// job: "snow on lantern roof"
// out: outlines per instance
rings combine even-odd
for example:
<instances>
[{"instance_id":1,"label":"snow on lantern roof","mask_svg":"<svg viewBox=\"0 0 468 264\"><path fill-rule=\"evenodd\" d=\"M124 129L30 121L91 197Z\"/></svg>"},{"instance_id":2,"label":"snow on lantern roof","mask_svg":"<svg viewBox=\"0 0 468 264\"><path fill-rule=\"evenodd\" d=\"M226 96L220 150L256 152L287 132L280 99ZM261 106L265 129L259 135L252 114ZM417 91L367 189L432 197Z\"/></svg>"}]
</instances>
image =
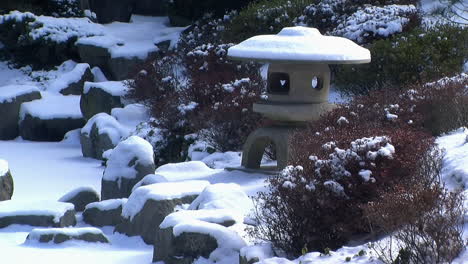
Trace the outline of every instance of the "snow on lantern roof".
<instances>
[{"instance_id":1,"label":"snow on lantern roof","mask_svg":"<svg viewBox=\"0 0 468 264\"><path fill-rule=\"evenodd\" d=\"M350 64L367 63L371 61L370 51L343 37L324 36L315 28L299 27L288 27L284 28L276 35L261 35L250 38L228 49L228 55L231 59L246 60L253 60L271 62L304 63L345 64Z\"/></svg>"}]
</instances>

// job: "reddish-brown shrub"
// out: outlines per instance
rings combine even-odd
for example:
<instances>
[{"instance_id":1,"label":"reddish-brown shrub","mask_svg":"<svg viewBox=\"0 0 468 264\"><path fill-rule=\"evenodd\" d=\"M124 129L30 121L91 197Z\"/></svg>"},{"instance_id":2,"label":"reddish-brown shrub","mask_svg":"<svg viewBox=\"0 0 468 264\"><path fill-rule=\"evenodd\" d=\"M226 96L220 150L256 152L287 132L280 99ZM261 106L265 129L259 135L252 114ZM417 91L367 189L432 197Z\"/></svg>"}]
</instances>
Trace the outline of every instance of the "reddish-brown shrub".
<instances>
[{"instance_id":1,"label":"reddish-brown shrub","mask_svg":"<svg viewBox=\"0 0 468 264\"><path fill-rule=\"evenodd\" d=\"M293 149L290 159L291 166L287 168L279 175L271 177L268 181L271 190L258 195L256 218L259 223L253 231L254 236L271 241L277 247L294 256L300 255L304 246L310 250L323 250L327 248L336 248L353 238L362 238L387 229L367 215L366 210L369 203L378 203L386 199L391 210L400 210L398 203L393 203L398 196L413 195L418 199L431 199L440 192L432 175L438 175L437 166L427 167L426 154L432 150L434 139L427 125L427 119L433 114L426 109L436 102L442 102L453 95L452 86L445 84L436 89L425 86L414 87L403 92L397 89L389 89L372 93L368 96L356 98L347 105L339 107L305 129L298 131L291 141ZM416 211L418 216L433 209L436 203L418 203L414 200L405 211ZM407 223L410 218L397 217L391 221L396 229ZM459 92L466 88L455 84L454 89ZM431 160L438 157L428 156Z\"/></svg>"}]
</instances>

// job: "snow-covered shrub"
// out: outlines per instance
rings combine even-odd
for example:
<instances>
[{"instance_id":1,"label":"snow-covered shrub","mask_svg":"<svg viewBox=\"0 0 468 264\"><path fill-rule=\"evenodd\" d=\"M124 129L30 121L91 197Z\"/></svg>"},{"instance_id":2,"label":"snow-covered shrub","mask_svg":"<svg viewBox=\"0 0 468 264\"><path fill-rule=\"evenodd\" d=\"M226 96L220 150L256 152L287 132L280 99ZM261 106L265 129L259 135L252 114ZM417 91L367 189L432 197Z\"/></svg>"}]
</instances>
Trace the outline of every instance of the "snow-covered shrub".
<instances>
[{"instance_id":1,"label":"snow-covered shrub","mask_svg":"<svg viewBox=\"0 0 468 264\"><path fill-rule=\"evenodd\" d=\"M442 25L427 30L417 29L394 36L389 39L375 41L367 48L371 51L372 59L371 63L358 65L343 65L336 68L336 81L338 88L345 92L353 94L366 94L371 90L383 88L387 86L398 86L403 87L408 84L421 83L444 77L456 73L462 72L464 64L468 57L468 50L466 47L466 39L468 39L468 29L461 27L449 25Z\"/></svg>"},{"instance_id":2,"label":"snow-covered shrub","mask_svg":"<svg viewBox=\"0 0 468 264\"><path fill-rule=\"evenodd\" d=\"M3 8L4 13L16 10L23 12L29 12L33 13L37 15L44 15L58 17L82 17L84 16L80 6L80 0L2 0L2 4L0 6L0 15Z\"/></svg>"},{"instance_id":3,"label":"snow-covered shrub","mask_svg":"<svg viewBox=\"0 0 468 264\"><path fill-rule=\"evenodd\" d=\"M376 231L382 231L377 223L370 223L364 209L370 203L382 201L382 197L392 194L396 190L411 194L412 182L426 183L425 187L431 187L430 183L422 180L421 158L432 149L434 139L431 134L424 126L425 114L423 106L431 99L424 97L422 91L410 90L403 92L396 89L376 92L368 96L356 98L347 105L336 109L329 114L295 135L291 143L293 148L289 162L292 166L286 168L280 175L271 177L268 181L270 190L259 195L257 199L257 211L256 218L259 224L254 229L253 235L271 241L274 245L292 255L300 255L303 248L314 250L334 249L355 238L360 239ZM396 225L402 226L405 222L397 222Z\"/></svg>"},{"instance_id":4,"label":"snow-covered shrub","mask_svg":"<svg viewBox=\"0 0 468 264\"><path fill-rule=\"evenodd\" d=\"M197 138L193 134L200 136L218 150L223 151L240 149L247 135L256 128L261 120L260 116L252 112L251 104L258 100L264 86L263 81L259 73L259 66L251 63L237 63L227 59L227 50L233 44L223 44L217 35L221 30L225 20L214 19L204 16L205 22L195 24L191 31L185 33L178 45L177 49L159 57L149 60L135 76L134 80L129 83L130 89L130 97L143 102L150 107L154 121L152 125L158 129L162 139L154 149L162 152L156 155L164 163L185 160L187 156L188 146Z\"/></svg>"},{"instance_id":5,"label":"snow-covered shrub","mask_svg":"<svg viewBox=\"0 0 468 264\"><path fill-rule=\"evenodd\" d=\"M404 184L409 188L399 186L386 194L378 201L366 205L364 209L370 224L378 226L378 229L390 235L388 238L372 243L371 247L383 262L388 264L395 263L451 263L460 253L464 248L465 243L462 236L465 210L463 206L463 195L457 191L451 193L441 187L442 156L440 151L434 150L425 155L420 161L418 177ZM403 228L400 223L404 223Z\"/></svg>"},{"instance_id":6,"label":"snow-covered shrub","mask_svg":"<svg viewBox=\"0 0 468 264\"><path fill-rule=\"evenodd\" d=\"M13 11L8 14L0 15L0 41L4 44L6 49L14 53L17 62L31 64L34 66L40 66L55 65L69 59L74 59L79 60L78 51L74 44L77 39L81 37L88 37L103 34L103 26L93 23L87 18L58 18L46 16L37 16L28 12L24 13L16 11Z\"/></svg>"},{"instance_id":7,"label":"snow-covered shrub","mask_svg":"<svg viewBox=\"0 0 468 264\"><path fill-rule=\"evenodd\" d=\"M80 5L80 0L48 0L48 14L55 17L84 17L84 13Z\"/></svg>"}]
</instances>

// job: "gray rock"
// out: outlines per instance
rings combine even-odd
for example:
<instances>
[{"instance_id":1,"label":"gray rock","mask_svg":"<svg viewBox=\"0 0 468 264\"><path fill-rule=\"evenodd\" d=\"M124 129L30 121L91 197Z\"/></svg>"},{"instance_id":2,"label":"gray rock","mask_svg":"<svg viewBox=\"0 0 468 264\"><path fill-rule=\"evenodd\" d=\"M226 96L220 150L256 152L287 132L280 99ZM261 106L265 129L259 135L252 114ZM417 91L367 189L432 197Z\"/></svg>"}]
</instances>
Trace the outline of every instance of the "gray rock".
<instances>
[{"instance_id":1,"label":"gray rock","mask_svg":"<svg viewBox=\"0 0 468 264\"><path fill-rule=\"evenodd\" d=\"M125 80L133 76L130 75L137 69L137 66L141 65L145 60L141 59L137 57L128 58L124 57L117 57L115 58L111 58L109 59L107 64L107 68L110 74L114 80ZM148 57L154 56L155 52L148 54Z\"/></svg>"},{"instance_id":2,"label":"gray rock","mask_svg":"<svg viewBox=\"0 0 468 264\"><path fill-rule=\"evenodd\" d=\"M14 182L10 171L8 170L5 175L0 175L0 201L10 200L13 194L14 188ZM1 160L0 160L1 163L3 161Z\"/></svg>"},{"instance_id":3,"label":"gray rock","mask_svg":"<svg viewBox=\"0 0 468 264\"><path fill-rule=\"evenodd\" d=\"M11 200L9 201L4 201L0 203L0 229L14 224L35 226L54 227L60 227L73 226L76 224L75 211L72 204L57 202L45 202L47 203L31 202L28 203L24 202Z\"/></svg>"},{"instance_id":4,"label":"gray rock","mask_svg":"<svg viewBox=\"0 0 468 264\"><path fill-rule=\"evenodd\" d=\"M0 103L0 111L2 119L0 123L0 140L10 140L15 138L19 136L19 126L18 124L20 107L22 103L31 101L42 98L39 90L19 95ZM2 91L3 86L0 90L0 94Z\"/></svg>"},{"instance_id":5,"label":"gray rock","mask_svg":"<svg viewBox=\"0 0 468 264\"><path fill-rule=\"evenodd\" d=\"M37 117L34 117L27 113L24 118L20 122L19 126L20 134L23 139L34 141L61 141L66 133L72 130L83 127L85 124L85 120L82 118L59 118L49 119L43 120Z\"/></svg>"},{"instance_id":6,"label":"gray rock","mask_svg":"<svg viewBox=\"0 0 468 264\"><path fill-rule=\"evenodd\" d=\"M113 95L106 91L97 87L91 87L88 92L83 94L81 97L80 104L81 111L85 119L88 120L95 115L99 113L105 113L110 114L113 108L124 107L121 101L121 97Z\"/></svg>"},{"instance_id":7,"label":"gray rock","mask_svg":"<svg viewBox=\"0 0 468 264\"><path fill-rule=\"evenodd\" d=\"M158 229L156 233L154 244L155 244L153 258L153 262L162 261L167 264L190 264L197 258L201 256L209 259L209 256L218 246L217 240L209 235L197 233L183 233L177 237L173 235L173 227L162 229Z\"/></svg>"},{"instance_id":8,"label":"gray rock","mask_svg":"<svg viewBox=\"0 0 468 264\"><path fill-rule=\"evenodd\" d=\"M68 86L61 90L60 91L61 94L66 95L81 95L82 93L83 87L85 82L92 81L94 80L94 77L88 64L88 66L84 72L76 82L71 82L73 83L68 84Z\"/></svg>"},{"instance_id":9,"label":"gray rock","mask_svg":"<svg viewBox=\"0 0 468 264\"><path fill-rule=\"evenodd\" d=\"M135 4L135 0L89 0L89 4L91 11L95 13L97 17L97 21L102 24L110 23L116 21L125 22L129 22L134 9Z\"/></svg>"},{"instance_id":10,"label":"gray rock","mask_svg":"<svg viewBox=\"0 0 468 264\"><path fill-rule=\"evenodd\" d=\"M89 157L104 160L103 155L104 152L115 147L118 142L124 137L128 136L128 131L120 125L120 124L114 117L109 115L105 113L99 113L91 118L83 128L80 134L80 141L81 145L82 153L84 157ZM109 133L113 133L114 143Z\"/></svg>"},{"instance_id":11,"label":"gray rock","mask_svg":"<svg viewBox=\"0 0 468 264\"><path fill-rule=\"evenodd\" d=\"M92 188L79 188L69 192L59 199L59 202L71 203L75 206L75 210L79 212L80 212L84 211L85 207L89 204L94 202L98 202L100 199L99 194Z\"/></svg>"},{"instance_id":12,"label":"gray rock","mask_svg":"<svg viewBox=\"0 0 468 264\"><path fill-rule=\"evenodd\" d=\"M91 225L100 227L105 226L115 226L123 222L123 218L121 215L123 206L128 199L111 199L103 201L92 203L88 205L83 213L83 219L86 223Z\"/></svg>"},{"instance_id":13,"label":"gray rock","mask_svg":"<svg viewBox=\"0 0 468 264\"><path fill-rule=\"evenodd\" d=\"M103 175L101 187L101 196L103 200L118 198L126 198L130 196L133 186L149 174L153 174L155 170L154 157L153 149L150 143L141 138L136 136L132 136L118 144L110 153L110 155L104 158L108 158Z\"/></svg>"},{"instance_id":14,"label":"gray rock","mask_svg":"<svg viewBox=\"0 0 468 264\"><path fill-rule=\"evenodd\" d=\"M98 46L87 44L83 44L78 41L75 45L77 46L77 50L78 50L81 61L87 62L90 66L94 67L98 67L104 70L106 70L108 61L111 57L110 53L109 52L106 48Z\"/></svg>"},{"instance_id":15,"label":"gray rock","mask_svg":"<svg viewBox=\"0 0 468 264\"><path fill-rule=\"evenodd\" d=\"M158 228L166 216L174 211L175 206L190 203L198 196L196 195L187 195L179 199L165 200L147 200L144 205L141 211L135 215L132 219L128 218L124 218L124 221L120 224L116 226L116 231L130 236L141 236L146 244L155 244L155 235L159 228Z\"/></svg>"},{"instance_id":16,"label":"gray rock","mask_svg":"<svg viewBox=\"0 0 468 264\"><path fill-rule=\"evenodd\" d=\"M53 228L51 229L33 229L29 234L26 239L28 241L36 241L42 243L48 243L52 241L53 243L58 244L71 240L89 242L94 243L98 242L103 243L109 243L108 239L102 232L102 231L96 228Z\"/></svg>"},{"instance_id":17,"label":"gray rock","mask_svg":"<svg viewBox=\"0 0 468 264\"><path fill-rule=\"evenodd\" d=\"M260 259L256 257L249 259L248 260L246 256L239 256L239 264L252 264L256 263L260 261Z\"/></svg>"}]
</instances>

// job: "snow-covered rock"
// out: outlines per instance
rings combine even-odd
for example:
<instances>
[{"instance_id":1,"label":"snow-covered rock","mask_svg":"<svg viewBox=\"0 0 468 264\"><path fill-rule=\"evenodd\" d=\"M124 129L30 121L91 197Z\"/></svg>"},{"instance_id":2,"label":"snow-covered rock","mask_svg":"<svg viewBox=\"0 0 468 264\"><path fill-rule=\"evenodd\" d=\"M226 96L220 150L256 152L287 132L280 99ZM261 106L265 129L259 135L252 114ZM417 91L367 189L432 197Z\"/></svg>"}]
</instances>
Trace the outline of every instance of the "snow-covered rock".
<instances>
[{"instance_id":1,"label":"snow-covered rock","mask_svg":"<svg viewBox=\"0 0 468 264\"><path fill-rule=\"evenodd\" d=\"M99 113L92 117L81 130L80 137L81 148L83 156L98 159L103 159L103 153L108 150L113 148L124 138L128 137L130 133L129 129L121 125L114 117L104 113Z\"/></svg>"},{"instance_id":2,"label":"snow-covered rock","mask_svg":"<svg viewBox=\"0 0 468 264\"><path fill-rule=\"evenodd\" d=\"M260 244L248 246L241 248L239 258L239 264L253 264L272 257L274 256L272 245L268 243L262 243Z\"/></svg>"},{"instance_id":3,"label":"snow-covered rock","mask_svg":"<svg viewBox=\"0 0 468 264\"><path fill-rule=\"evenodd\" d=\"M42 98L38 88L34 86L26 85L8 85L0 87L0 111L2 119L0 123L0 140L10 140L15 138L19 136L19 127L18 125L20 109L22 103Z\"/></svg>"},{"instance_id":4,"label":"snow-covered rock","mask_svg":"<svg viewBox=\"0 0 468 264\"><path fill-rule=\"evenodd\" d=\"M13 194L14 188L14 184L12 176L9 167L8 162L4 160L0 159L0 201L10 200Z\"/></svg>"},{"instance_id":5,"label":"snow-covered rock","mask_svg":"<svg viewBox=\"0 0 468 264\"><path fill-rule=\"evenodd\" d=\"M35 226L44 226L61 227L72 226L76 224L75 212L73 204L67 203L48 201L38 201L28 202L11 200L0 202L0 228L2 228L15 224Z\"/></svg>"},{"instance_id":6,"label":"snow-covered rock","mask_svg":"<svg viewBox=\"0 0 468 264\"><path fill-rule=\"evenodd\" d=\"M43 93L43 98L22 104L20 110L20 119L19 126L20 134L24 139L36 141L61 141L67 132L82 127L85 123L79 107L80 96L71 95L67 96L58 95L50 93Z\"/></svg>"},{"instance_id":7,"label":"snow-covered rock","mask_svg":"<svg viewBox=\"0 0 468 264\"><path fill-rule=\"evenodd\" d=\"M83 220L88 224L101 227L104 226L115 226L123 221L121 214L123 206L127 201L126 197L121 199L111 199L98 202L91 203L87 205L83 213Z\"/></svg>"},{"instance_id":8,"label":"snow-covered rock","mask_svg":"<svg viewBox=\"0 0 468 264\"><path fill-rule=\"evenodd\" d=\"M125 218L123 223L116 226L116 231L126 234L130 236L140 235L146 243L153 244L156 232L159 226L166 216L173 212L175 207L179 205L191 203L203 190L210 183L206 181L186 181L182 182L164 182L141 187L135 190L130 196L122 211L122 216Z\"/></svg>"},{"instance_id":9,"label":"snow-covered rock","mask_svg":"<svg viewBox=\"0 0 468 264\"><path fill-rule=\"evenodd\" d=\"M104 243L109 243L108 238L104 235L100 229L89 227L84 228L50 228L46 229L38 228L33 229L28 235L25 242L31 242L33 241L41 243L47 243L52 242L55 244L60 244L71 240L89 242L93 243L97 242Z\"/></svg>"},{"instance_id":10,"label":"snow-covered rock","mask_svg":"<svg viewBox=\"0 0 468 264\"><path fill-rule=\"evenodd\" d=\"M75 210L79 212L82 212L89 203L91 203L96 202L100 200L100 196L99 195L94 188L90 187L81 187L70 191L59 199L59 202L71 203L75 206Z\"/></svg>"},{"instance_id":11,"label":"snow-covered rock","mask_svg":"<svg viewBox=\"0 0 468 264\"><path fill-rule=\"evenodd\" d=\"M153 174L155 170L153 147L145 140L137 136L131 136L117 145L114 149L106 151L103 157L107 159L106 167L103 174L102 183L101 196L103 200L117 198L125 198L129 196L134 185L140 181L145 176L149 174Z\"/></svg>"},{"instance_id":12,"label":"snow-covered rock","mask_svg":"<svg viewBox=\"0 0 468 264\"><path fill-rule=\"evenodd\" d=\"M89 64L85 63L79 63L81 64L76 64L74 68L67 72L62 73L59 77L49 84L47 88L48 91L59 92L64 95L81 95L83 88L85 82L92 81L94 77L91 71Z\"/></svg>"},{"instance_id":13,"label":"snow-covered rock","mask_svg":"<svg viewBox=\"0 0 468 264\"><path fill-rule=\"evenodd\" d=\"M108 82L95 83L91 82L86 82L84 86L83 93L81 97L80 106L81 111L83 115L86 119L89 119L96 114L104 112L104 113L111 114L111 109L119 107L123 107L122 101L122 97L126 94L127 88L123 82L108 81Z\"/></svg>"}]
</instances>

